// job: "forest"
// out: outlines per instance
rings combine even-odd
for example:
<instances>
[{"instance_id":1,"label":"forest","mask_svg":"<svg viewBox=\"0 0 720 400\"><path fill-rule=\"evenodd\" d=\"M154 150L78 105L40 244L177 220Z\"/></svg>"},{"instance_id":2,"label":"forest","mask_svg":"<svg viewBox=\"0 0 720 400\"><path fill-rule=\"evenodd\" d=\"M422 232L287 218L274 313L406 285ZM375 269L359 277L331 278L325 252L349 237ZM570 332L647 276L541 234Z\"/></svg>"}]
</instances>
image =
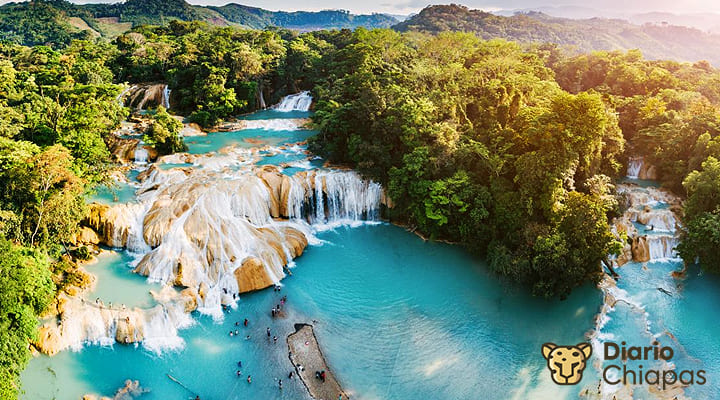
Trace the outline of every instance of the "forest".
<instances>
[{"instance_id":1,"label":"forest","mask_svg":"<svg viewBox=\"0 0 720 400\"><path fill-rule=\"evenodd\" d=\"M720 121L720 72L706 62L688 63L645 60L639 51L568 54L555 44L524 45L499 39L485 40L468 33L401 33L390 29L317 31L303 34L283 29L250 30L174 20L164 26L138 26L109 42L101 38L68 37L66 45L28 47L9 41L0 45L0 246L5 257L0 261L0 338L0 398L15 398L18 390L18 375L30 356L28 341L34 337L36 320L68 282L78 278L73 265L88 254L75 244L78 224L85 216L85 197L96 185L108 182L113 165L108 148L109 135L130 112L116 101L125 83L167 82L172 90L171 112L208 127L238 114L258 109L260 92L271 103L288 93L311 89L316 102L313 122L319 134L311 140L311 149L334 163L346 165L383 184L395 205L386 211L388 219L430 238L458 243L485 260L494 272L526 287L536 296L564 298L576 287L602 278L602 264L623 245L609 231L609 220L622 212L623 202L615 193L614 180L624 175L628 156L642 156L656 168L663 186L687 198L680 255L690 264L698 260L707 271L720 272ZM177 122L165 109L158 109L146 139L164 154L184 150Z\"/></svg>"}]
</instances>

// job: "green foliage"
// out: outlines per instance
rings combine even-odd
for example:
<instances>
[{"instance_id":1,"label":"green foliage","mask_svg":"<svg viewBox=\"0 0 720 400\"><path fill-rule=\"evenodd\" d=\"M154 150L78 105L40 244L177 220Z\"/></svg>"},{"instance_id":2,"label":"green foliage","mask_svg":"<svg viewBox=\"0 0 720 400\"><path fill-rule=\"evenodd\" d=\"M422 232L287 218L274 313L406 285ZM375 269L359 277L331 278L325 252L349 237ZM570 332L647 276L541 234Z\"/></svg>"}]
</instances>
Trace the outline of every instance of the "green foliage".
<instances>
[{"instance_id":1,"label":"green foliage","mask_svg":"<svg viewBox=\"0 0 720 400\"><path fill-rule=\"evenodd\" d=\"M388 31L367 31L359 29L342 48L320 57L333 80L321 81L316 90L319 96L315 121L321 132L312 142L310 147L336 162L349 163L363 173L385 184L396 205L390 214L431 236L461 242L477 253L487 253L490 264L496 271L533 288L533 293L544 296L565 296L576 286L599 279L601 260L617 248L608 228L607 213L615 208L607 176L618 173L624 142L615 116L598 93L567 94L560 89L540 57L506 41L482 41L471 35L443 33L433 37L402 35Z\"/></svg>"},{"instance_id":2,"label":"green foliage","mask_svg":"<svg viewBox=\"0 0 720 400\"><path fill-rule=\"evenodd\" d=\"M14 245L0 237L0 291L0 344L0 396L4 399L16 398L19 391L19 375L30 357L28 342L36 337L37 315L50 305L55 288L51 279L50 267L46 256L35 250Z\"/></svg>"},{"instance_id":3,"label":"green foliage","mask_svg":"<svg viewBox=\"0 0 720 400\"><path fill-rule=\"evenodd\" d=\"M153 118L153 121L149 129L148 133L144 136L144 140L148 145L152 146L162 155L185 151L187 150L187 146L181 138L180 133L183 127L183 123L168 114L164 107L159 106Z\"/></svg>"},{"instance_id":4,"label":"green foliage","mask_svg":"<svg viewBox=\"0 0 720 400\"><path fill-rule=\"evenodd\" d=\"M686 262L691 263L698 260L704 269L720 274L720 257L717 250L720 246L720 162L717 158L710 156L702 165L701 171L696 170L689 174L683 183L688 194L688 198L685 204L685 214L686 226L683 233L683 240L677 250Z\"/></svg>"}]
</instances>

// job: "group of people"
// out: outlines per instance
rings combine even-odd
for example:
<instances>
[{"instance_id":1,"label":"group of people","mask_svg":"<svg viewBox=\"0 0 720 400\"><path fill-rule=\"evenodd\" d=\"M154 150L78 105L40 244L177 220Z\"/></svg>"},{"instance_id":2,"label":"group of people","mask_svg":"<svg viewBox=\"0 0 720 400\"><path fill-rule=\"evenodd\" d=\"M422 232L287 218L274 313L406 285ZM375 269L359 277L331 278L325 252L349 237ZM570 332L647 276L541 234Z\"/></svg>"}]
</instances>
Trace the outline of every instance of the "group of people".
<instances>
[{"instance_id":1,"label":"group of people","mask_svg":"<svg viewBox=\"0 0 720 400\"><path fill-rule=\"evenodd\" d=\"M287 301L287 296L282 296L279 303L272 309L271 314L273 318L277 316ZM272 338L273 343L277 343L278 339L277 335L273 335L270 327L266 327L266 334L269 342ZM228 336L239 336L240 332L239 329L241 322L236 320L235 325L236 329L230 331ZM237 365L236 376L241 378L242 374L242 361L238 361ZM242 322L243 327L249 327L249 321L246 317ZM252 376L248 374L246 380L248 384L252 383ZM282 390L282 379L277 379L279 389ZM288 375L288 379L293 379L294 373L292 370ZM274 292L280 292L280 286L276 285L274 288ZM250 340L250 335L246 335L246 339ZM224 293L228 293L226 289L223 289ZM229 308L223 307L225 311Z\"/></svg>"},{"instance_id":2,"label":"group of people","mask_svg":"<svg viewBox=\"0 0 720 400\"><path fill-rule=\"evenodd\" d=\"M278 304L274 307L273 307L271 311L271 315L273 318L280 315L278 314L281 312L282 308L286 302L287 296L283 296L280 301L280 304Z\"/></svg>"},{"instance_id":3,"label":"group of people","mask_svg":"<svg viewBox=\"0 0 720 400\"><path fill-rule=\"evenodd\" d=\"M320 380L323 382L325 382L326 378L326 374L325 370L320 370L322 371L316 371L315 374L315 378Z\"/></svg>"}]
</instances>

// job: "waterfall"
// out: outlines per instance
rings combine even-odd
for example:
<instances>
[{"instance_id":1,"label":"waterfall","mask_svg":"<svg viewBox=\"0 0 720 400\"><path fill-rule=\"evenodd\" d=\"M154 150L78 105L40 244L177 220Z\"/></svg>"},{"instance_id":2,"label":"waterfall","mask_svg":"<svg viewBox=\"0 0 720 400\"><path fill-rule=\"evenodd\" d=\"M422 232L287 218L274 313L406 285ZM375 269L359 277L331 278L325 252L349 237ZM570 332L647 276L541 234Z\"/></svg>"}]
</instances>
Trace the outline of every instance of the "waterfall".
<instances>
[{"instance_id":1,"label":"waterfall","mask_svg":"<svg viewBox=\"0 0 720 400\"><path fill-rule=\"evenodd\" d=\"M78 351L87 343L108 346L117 343L141 343L149 350L158 353L164 350L181 348L184 343L182 338L178 336L178 330L191 326L194 322L190 315L186 313L184 301L177 294L168 302L162 301L151 309L134 308L127 309L118 305L111 307L100 302L91 302L75 297L65 299L59 323L52 321L42 326L39 331L40 342L47 344L42 350L51 354L68 348ZM176 293L174 289L165 288Z\"/></svg>"},{"instance_id":2,"label":"waterfall","mask_svg":"<svg viewBox=\"0 0 720 400\"><path fill-rule=\"evenodd\" d=\"M361 221L377 221L379 217L379 212L382 195L382 188L380 184L364 180L355 171L315 171L309 174L299 173L292 178L293 185L288 192L287 210L290 219L306 219L314 226L322 227L327 223L334 225L350 224Z\"/></svg>"},{"instance_id":3,"label":"waterfall","mask_svg":"<svg viewBox=\"0 0 720 400\"><path fill-rule=\"evenodd\" d=\"M222 318L220 304L233 303L232 294L278 284L285 275L284 268L300 255L308 243L319 243L312 232L343 226L378 220L383 190L378 183L364 180L354 171L303 170L292 176L282 175L276 167L268 166L239 171L196 169L189 173L178 170L164 170L153 166L142 179L137 204L115 206L106 213L112 245L125 247L135 252L146 252L135 268L136 272L146 276L151 281L197 288L202 295L198 302L198 311Z\"/></svg>"},{"instance_id":4,"label":"waterfall","mask_svg":"<svg viewBox=\"0 0 720 400\"><path fill-rule=\"evenodd\" d=\"M124 98L131 92L138 88L137 87L136 85L132 85L132 86L125 87L122 91L116 98L116 102L122 107L124 106Z\"/></svg>"},{"instance_id":5,"label":"waterfall","mask_svg":"<svg viewBox=\"0 0 720 400\"><path fill-rule=\"evenodd\" d=\"M643 157L634 157L630 158L628 162L627 177L633 179L638 179L640 173L643 167Z\"/></svg>"},{"instance_id":6,"label":"waterfall","mask_svg":"<svg viewBox=\"0 0 720 400\"><path fill-rule=\"evenodd\" d=\"M259 103L260 109L266 109L267 107L264 97L263 91L259 88L258 91Z\"/></svg>"},{"instance_id":7,"label":"waterfall","mask_svg":"<svg viewBox=\"0 0 720 400\"><path fill-rule=\"evenodd\" d=\"M170 109L170 101L169 103L171 90L169 89L168 85L164 85L162 95L162 104L165 109Z\"/></svg>"},{"instance_id":8,"label":"waterfall","mask_svg":"<svg viewBox=\"0 0 720 400\"><path fill-rule=\"evenodd\" d=\"M145 165L148 161L149 155L148 151L144 148L144 144L145 143L142 142L138 143L136 148L134 152L134 160L136 164Z\"/></svg>"},{"instance_id":9,"label":"waterfall","mask_svg":"<svg viewBox=\"0 0 720 400\"><path fill-rule=\"evenodd\" d=\"M282 99L281 102L274 107L275 110L283 112L298 111L309 111L310 107L312 103L312 98L309 91L304 91L299 93L287 96Z\"/></svg>"},{"instance_id":10,"label":"waterfall","mask_svg":"<svg viewBox=\"0 0 720 400\"><path fill-rule=\"evenodd\" d=\"M673 249L678 245L678 241L674 236L668 235L650 235L647 240L649 249L650 260L659 260L673 258L677 258L677 252Z\"/></svg>"}]
</instances>

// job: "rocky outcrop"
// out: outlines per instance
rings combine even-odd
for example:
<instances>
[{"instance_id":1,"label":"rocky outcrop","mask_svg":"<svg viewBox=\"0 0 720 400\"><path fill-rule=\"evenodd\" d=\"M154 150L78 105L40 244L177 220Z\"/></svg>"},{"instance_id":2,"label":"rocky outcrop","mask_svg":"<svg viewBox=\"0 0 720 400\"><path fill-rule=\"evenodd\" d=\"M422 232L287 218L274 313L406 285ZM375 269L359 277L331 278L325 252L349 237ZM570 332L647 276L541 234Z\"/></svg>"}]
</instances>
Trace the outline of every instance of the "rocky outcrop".
<instances>
[{"instance_id":1,"label":"rocky outcrop","mask_svg":"<svg viewBox=\"0 0 720 400\"><path fill-rule=\"evenodd\" d=\"M127 312L124 318L120 317L117 321L117 325L115 334L115 338L118 343L130 344L142 341L144 337L142 327L142 321L137 320L142 317L136 313Z\"/></svg>"},{"instance_id":2,"label":"rocky outcrop","mask_svg":"<svg viewBox=\"0 0 720 400\"><path fill-rule=\"evenodd\" d=\"M125 164L133 162L135 159L135 152L140 142L140 139L130 138L121 138L114 135L109 135L107 140L108 142L108 149L116 161Z\"/></svg>"},{"instance_id":3,"label":"rocky outcrop","mask_svg":"<svg viewBox=\"0 0 720 400\"><path fill-rule=\"evenodd\" d=\"M638 262L646 262L650 260L650 251L647 239L647 236L636 236L631 239L632 240L631 247L632 257L633 261Z\"/></svg>"},{"instance_id":4,"label":"rocky outcrop","mask_svg":"<svg viewBox=\"0 0 720 400\"><path fill-rule=\"evenodd\" d=\"M262 260L256 257L250 257L242 261L241 266L234 271L234 275L237 282L238 288L241 293L253 291L265 288L271 286L274 282L269 277L266 271Z\"/></svg>"},{"instance_id":5,"label":"rocky outcrop","mask_svg":"<svg viewBox=\"0 0 720 400\"><path fill-rule=\"evenodd\" d=\"M80 227L80 228L76 238L75 244L97 245L101 243L101 240L97 233L92 229L85 226Z\"/></svg>"},{"instance_id":6,"label":"rocky outcrop","mask_svg":"<svg viewBox=\"0 0 720 400\"><path fill-rule=\"evenodd\" d=\"M130 88L124 98L124 104L136 110L140 110L157 107L162 105L169 109L169 96L166 84L152 84L136 85Z\"/></svg>"},{"instance_id":7,"label":"rocky outcrop","mask_svg":"<svg viewBox=\"0 0 720 400\"><path fill-rule=\"evenodd\" d=\"M181 137L185 137L206 136L208 134L196 123L185 123L180 133Z\"/></svg>"}]
</instances>

